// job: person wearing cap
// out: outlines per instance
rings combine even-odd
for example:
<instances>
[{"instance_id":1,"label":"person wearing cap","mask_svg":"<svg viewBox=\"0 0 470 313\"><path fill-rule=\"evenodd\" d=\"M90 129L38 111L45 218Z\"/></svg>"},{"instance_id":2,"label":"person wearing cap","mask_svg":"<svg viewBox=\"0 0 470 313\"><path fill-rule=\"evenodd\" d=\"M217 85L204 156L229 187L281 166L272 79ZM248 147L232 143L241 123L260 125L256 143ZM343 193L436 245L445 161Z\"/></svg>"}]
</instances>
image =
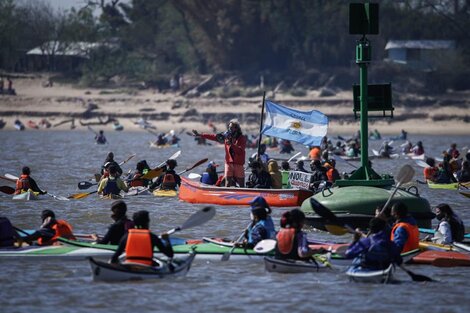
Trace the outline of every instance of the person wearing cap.
<instances>
[{"instance_id":1,"label":"person wearing cap","mask_svg":"<svg viewBox=\"0 0 470 313\"><path fill-rule=\"evenodd\" d=\"M107 142L107 140L104 134L104 132L105 131L101 130L100 129L99 134L96 134L94 139L95 139L96 144L106 144Z\"/></svg>"},{"instance_id":2,"label":"person wearing cap","mask_svg":"<svg viewBox=\"0 0 470 313\"><path fill-rule=\"evenodd\" d=\"M250 165L252 172L249 176L246 186L247 185L248 188L257 188L268 189L272 187L272 182L270 174L266 171L260 161L253 161Z\"/></svg>"},{"instance_id":3,"label":"person wearing cap","mask_svg":"<svg viewBox=\"0 0 470 313\"><path fill-rule=\"evenodd\" d=\"M69 223L64 220L57 220L53 211L47 209L42 211L41 215L41 219L42 223L39 229L30 235L20 238L20 247L22 244L22 242L26 242L31 245L33 241L37 241L37 244L42 246L47 245L52 245L57 242L57 238L60 237L72 240L76 239L72 231L72 227Z\"/></svg>"},{"instance_id":4,"label":"person wearing cap","mask_svg":"<svg viewBox=\"0 0 470 313\"><path fill-rule=\"evenodd\" d=\"M137 263L150 266L154 265L153 256L155 246L159 251L167 256L167 257L172 258L174 254L171 243L169 239L169 235L165 233L161 235L161 239L156 235L149 231L150 220L148 211L143 210L135 213L133 215L134 228L128 230L128 233L123 236L120 241L117 249L111 259L111 263L119 263L119 257L124 251L126 255L124 263Z\"/></svg>"},{"instance_id":5,"label":"person wearing cap","mask_svg":"<svg viewBox=\"0 0 470 313\"><path fill-rule=\"evenodd\" d=\"M102 179L99 184L97 192L102 195L111 197L116 196L120 196L120 191L128 192L129 189L125 182L119 177L116 166L110 166L108 170L109 172L109 176Z\"/></svg>"},{"instance_id":6,"label":"person wearing cap","mask_svg":"<svg viewBox=\"0 0 470 313\"><path fill-rule=\"evenodd\" d=\"M47 194L47 191L42 191L38 186L36 182L30 175L30 168L26 166L25 165L22 169L22 173L16 182L16 185L14 194L19 194L29 191L27 190L31 190L40 194Z\"/></svg>"},{"instance_id":7,"label":"person wearing cap","mask_svg":"<svg viewBox=\"0 0 470 313\"><path fill-rule=\"evenodd\" d=\"M219 165L214 162L215 161L210 161L207 165L205 172L201 175L200 182L207 185L215 185L219 177L218 176L216 169Z\"/></svg>"},{"instance_id":8,"label":"person wearing cap","mask_svg":"<svg viewBox=\"0 0 470 313\"><path fill-rule=\"evenodd\" d=\"M175 168L177 165L177 161L173 159L166 160L166 169L164 173L158 177L156 181L148 189L153 190L159 188L163 190L174 190L181 185L181 179L179 175L175 172Z\"/></svg>"},{"instance_id":9,"label":"person wearing cap","mask_svg":"<svg viewBox=\"0 0 470 313\"><path fill-rule=\"evenodd\" d=\"M305 214L299 209L295 209L283 213L282 217L280 221L281 227L276 236L277 244L275 250L275 258L280 259L307 260L315 254L325 252L325 249L311 249L308 244L306 232L305 234L302 230L305 222Z\"/></svg>"},{"instance_id":10,"label":"person wearing cap","mask_svg":"<svg viewBox=\"0 0 470 313\"><path fill-rule=\"evenodd\" d=\"M112 213L111 217L114 221L114 223L110 225L106 234L105 234L100 240L96 234L93 234L92 237L96 242L98 244L103 244L118 245L122 237L127 233L129 229L134 228L134 222L128 219L126 214L127 210L127 205L123 200L119 200L112 203L111 208Z\"/></svg>"},{"instance_id":11,"label":"person wearing cap","mask_svg":"<svg viewBox=\"0 0 470 313\"><path fill-rule=\"evenodd\" d=\"M445 203L441 203L435 207L436 220L438 218L439 223L435 230L434 237L432 238L427 238L437 243L450 245L454 242L462 242L464 239L465 231L465 227L463 221L457 216L449 205Z\"/></svg>"},{"instance_id":12,"label":"person wearing cap","mask_svg":"<svg viewBox=\"0 0 470 313\"><path fill-rule=\"evenodd\" d=\"M359 269L381 270L389 267L391 263L399 265L402 263L401 253L400 248L389 238L386 225L386 221L381 218L373 217L369 223L369 233L366 237L358 231L354 235L353 241L350 245L345 253L346 258L354 259L352 266Z\"/></svg>"},{"instance_id":13,"label":"person wearing cap","mask_svg":"<svg viewBox=\"0 0 470 313\"><path fill-rule=\"evenodd\" d=\"M408 209L406 205L402 202L396 202L392 207L391 211L391 215L395 218L395 222L392 228L390 236L390 240L394 242L399 248L401 253L404 253L419 248L419 231L416 220L408 214Z\"/></svg>"},{"instance_id":14,"label":"person wearing cap","mask_svg":"<svg viewBox=\"0 0 470 313\"><path fill-rule=\"evenodd\" d=\"M271 211L269 206L264 198L259 196L253 199L250 203L251 207L251 219L252 221L247 230L245 234L245 239L241 246L251 249L260 241L266 239L275 239L276 233L274 228L274 224L270 215Z\"/></svg>"},{"instance_id":15,"label":"person wearing cap","mask_svg":"<svg viewBox=\"0 0 470 313\"><path fill-rule=\"evenodd\" d=\"M240 125L238 121L234 119L229 122L228 129L225 133L211 134L200 133L194 129L192 132L194 136L205 138L209 140L216 141L224 144L225 150L225 170L224 174L226 182L226 187L236 186L243 187L245 186L245 173L244 166L246 155L246 145L247 139L242 133Z\"/></svg>"}]
</instances>

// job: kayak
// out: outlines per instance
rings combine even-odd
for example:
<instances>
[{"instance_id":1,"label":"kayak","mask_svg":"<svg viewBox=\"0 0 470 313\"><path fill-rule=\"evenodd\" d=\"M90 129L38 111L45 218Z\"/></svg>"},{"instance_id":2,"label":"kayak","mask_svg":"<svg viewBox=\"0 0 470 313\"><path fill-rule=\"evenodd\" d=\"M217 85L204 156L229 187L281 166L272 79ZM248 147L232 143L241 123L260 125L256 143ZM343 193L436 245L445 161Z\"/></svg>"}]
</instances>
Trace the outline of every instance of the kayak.
<instances>
[{"instance_id":1,"label":"kayak","mask_svg":"<svg viewBox=\"0 0 470 313\"><path fill-rule=\"evenodd\" d=\"M346 275L349 277L350 281L360 282L365 283L383 283L383 284L392 282L393 280L395 269L395 267L392 263L389 267L383 270L371 270L360 267L351 267L346 271Z\"/></svg>"},{"instance_id":2,"label":"kayak","mask_svg":"<svg viewBox=\"0 0 470 313\"><path fill-rule=\"evenodd\" d=\"M430 234L434 235L435 231L434 229L424 228L419 228L419 232L421 233ZM470 239L470 233L468 233L464 235L464 238Z\"/></svg>"},{"instance_id":3,"label":"kayak","mask_svg":"<svg viewBox=\"0 0 470 313\"><path fill-rule=\"evenodd\" d=\"M304 200L313 195L313 192L307 190L291 189L262 189L246 188L224 187L218 187L199 183L191 180L185 177L181 177L181 185L179 189L179 199L191 203L200 203L237 206L242 205L249 205L249 202L258 196L264 197L270 206L279 207L285 207L300 206Z\"/></svg>"},{"instance_id":4,"label":"kayak","mask_svg":"<svg viewBox=\"0 0 470 313\"><path fill-rule=\"evenodd\" d=\"M110 194L106 195L100 195L100 199L108 200L112 200L121 199L124 197L122 195Z\"/></svg>"},{"instance_id":5,"label":"kayak","mask_svg":"<svg viewBox=\"0 0 470 313\"><path fill-rule=\"evenodd\" d=\"M122 131L124 128L124 126L118 123L114 123L113 125L113 129L117 131Z\"/></svg>"},{"instance_id":6,"label":"kayak","mask_svg":"<svg viewBox=\"0 0 470 313\"><path fill-rule=\"evenodd\" d=\"M90 247L79 247L60 245L53 245L51 246L28 246L19 248L15 247L0 248L0 259L5 258L10 258L14 259L21 258L38 260L36 259L40 258L66 260L81 260L90 257L109 258L113 255L113 251L102 249L97 249Z\"/></svg>"},{"instance_id":7,"label":"kayak","mask_svg":"<svg viewBox=\"0 0 470 313\"><path fill-rule=\"evenodd\" d=\"M351 266L353 259L349 259L344 256L343 254L339 254L333 253L330 258L330 263L334 266L339 266L344 267ZM415 249L401 254L402 260L403 258L403 263L406 263L412 260L412 258L421 253L421 249Z\"/></svg>"},{"instance_id":8,"label":"kayak","mask_svg":"<svg viewBox=\"0 0 470 313\"><path fill-rule=\"evenodd\" d=\"M405 155L411 159L416 160L425 160L426 158L425 154L417 155L416 155L413 153L409 153Z\"/></svg>"},{"instance_id":9,"label":"kayak","mask_svg":"<svg viewBox=\"0 0 470 313\"><path fill-rule=\"evenodd\" d=\"M141 195L150 195L151 193L148 188L149 187L138 186L140 187L131 187L127 193L125 193L125 197Z\"/></svg>"},{"instance_id":10,"label":"kayak","mask_svg":"<svg viewBox=\"0 0 470 313\"><path fill-rule=\"evenodd\" d=\"M168 144L158 145L154 142L151 142L150 140L149 145L152 148L164 149L162 148L178 148L181 146L178 143L174 144Z\"/></svg>"},{"instance_id":11,"label":"kayak","mask_svg":"<svg viewBox=\"0 0 470 313\"><path fill-rule=\"evenodd\" d=\"M180 276L184 276L189 270L196 255L195 253L190 253L185 257L168 260L154 259L158 265L154 266L148 266L136 263L122 264L109 264L109 263L96 260L91 257L89 259L90 264L94 281L117 281L136 280L161 279Z\"/></svg>"},{"instance_id":12,"label":"kayak","mask_svg":"<svg viewBox=\"0 0 470 313\"><path fill-rule=\"evenodd\" d=\"M176 197L178 193L177 192L176 190L168 190L158 189L154 191L153 190L153 195L157 197Z\"/></svg>"},{"instance_id":13,"label":"kayak","mask_svg":"<svg viewBox=\"0 0 470 313\"><path fill-rule=\"evenodd\" d=\"M29 190L25 192L19 194L13 195L12 199L15 200L27 200L25 201L32 200L39 200L39 193Z\"/></svg>"},{"instance_id":14,"label":"kayak","mask_svg":"<svg viewBox=\"0 0 470 313\"><path fill-rule=\"evenodd\" d=\"M466 266L470 266L470 255L464 253L452 251L443 251L427 250L412 258L412 263L423 264L430 264L434 266L443 267Z\"/></svg>"},{"instance_id":15,"label":"kayak","mask_svg":"<svg viewBox=\"0 0 470 313\"><path fill-rule=\"evenodd\" d=\"M389 154L389 157L382 156L379 152L380 151L378 151L374 149L372 149L373 154L378 158L387 159L397 159L401 156L400 155L396 153L392 154Z\"/></svg>"},{"instance_id":16,"label":"kayak","mask_svg":"<svg viewBox=\"0 0 470 313\"><path fill-rule=\"evenodd\" d=\"M14 126L16 130L20 130L21 131L25 130L25 127L23 123L19 121L15 121Z\"/></svg>"},{"instance_id":17,"label":"kayak","mask_svg":"<svg viewBox=\"0 0 470 313\"><path fill-rule=\"evenodd\" d=\"M464 196L468 198L470 198L470 190L459 190L459 193Z\"/></svg>"},{"instance_id":18,"label":"kayak","mask_svg":"<svg viewBox=\"0 0 470 313\"><path fill-rule=\"evenodd\" d=\"M317 257L308 261L288 259L277 259L273 257L264 257L265 268L268 272L285 273L297 273L318 272L327 268L330 268L331 266L328 262L328 260L322 260Z\"/></svg>"},{"instance_id":19,"label":"kayak","mask_svg":"<svg viewBox=\"0 0 470 313\"><path fill-rule=\"evenodd\" d=\"M443 184L433 183L428 181L427 183L429 188L434 189L443 189L458 190L460 185L461 186L470 187L470 183L469 182L465 183L455 183ZM462 191L461 189L460 191ZM464 189L463 191L465 191Z\"/></svg>"},{"instance_id":20,"label":"kayak","mask_svg":"<svg viewBox=\"0 0 470 313\"><path fill-rule=\"evenodd\" d=\"M27 123L27 126L34 129L39 129L39 127L36 122L35 122L31 120L30 119Z\"/></svg>"}]
</instances>

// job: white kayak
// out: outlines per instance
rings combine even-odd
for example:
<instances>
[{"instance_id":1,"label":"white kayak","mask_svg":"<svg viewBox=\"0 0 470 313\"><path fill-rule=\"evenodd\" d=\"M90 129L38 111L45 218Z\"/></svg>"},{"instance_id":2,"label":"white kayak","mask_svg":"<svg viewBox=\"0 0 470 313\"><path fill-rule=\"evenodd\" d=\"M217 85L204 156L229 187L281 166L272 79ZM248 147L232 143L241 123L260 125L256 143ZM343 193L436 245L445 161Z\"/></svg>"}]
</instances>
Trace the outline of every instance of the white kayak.
<instances>
[{"instance_id":1,"label":"white kayak","mask_svg":"<svg viewBox=\"0 0 470 313\"><path fill-rule=\"evenodd\" d=\"M155 259L158 265L156 266L149 266L135 263L117 264L112 264L89 258L94 282L95 281L103 281L108 282L117 281L136 280L159 279L171 278L179 276L184 276L189 270L196 254L192 252L185 257L169 260Z\"/></svg>"},{"instance_id":2,"label":"white kayak","mask_svg":"<svg viewBox=\"0 0 470 313\"><path fill-rule=\"evenodd\" d=\"M393 280L395 270L395 266L392 264L384 270L373 270L365 269L361 267L353 266L346 271L346 275L348 276L351 281L367 283L383 283L383 284L392 282Z\"/></svg>"},{"instance_id":3,"label":"white kayak","mask_svg":"<svg viewBox=\"0 0 470 313\"><path fill-rule=\"evenodd\" d=\"M39 193L34 192L30 190L27 191L19 194L17 194L13 195L12 199L15 200L39 200Z\"/></svg>"},{"instance_id":4,"label":"white kayak","mask_svg":"<svg viewBox=\"0 0 470 313\"><path fill-rule=\"evenodd\" d=\"M351 262L352 264L353 259L347 258L342 254L338 254L334 253L331 257L330 262L333 266L348 267L352 265ZM403 258L403 263L407 263L407 262L411 261L412 258L422 252L420 249L415 249L401 254L402 260Z\"/></svg>"},{"instance_id":5,"label":"white kayak","mask_svg":"<svg viewBox=\"0 0 470 313\"><path fill-rule=\"evenodd\" d=\"M19 259L32 260L36 261L40 259L45 259L49 260L53 259L60 260L83 260L88 257L103 258L110 258L114 253L114 251L100 249L80 247L75 247L60 245L53 245L51 246L28 246L20 248L16 247L10 247L0 248L0 259L12 259L17 260Z\"/></svg>"},{"instance_id":6,"label":"white kayak","mask_svg":"<svg viewBox=\"0 0 470 313\"><path fill-rule=\"evenodd\" d=\"M332 267L329 264L327 259L323 260L319 258L312 259L308 261L288 259L278 259L271 257L264 257L264 262L266 270L270 272L285 273L297 273L316 272Z\"/></svg>"}]
</instances>

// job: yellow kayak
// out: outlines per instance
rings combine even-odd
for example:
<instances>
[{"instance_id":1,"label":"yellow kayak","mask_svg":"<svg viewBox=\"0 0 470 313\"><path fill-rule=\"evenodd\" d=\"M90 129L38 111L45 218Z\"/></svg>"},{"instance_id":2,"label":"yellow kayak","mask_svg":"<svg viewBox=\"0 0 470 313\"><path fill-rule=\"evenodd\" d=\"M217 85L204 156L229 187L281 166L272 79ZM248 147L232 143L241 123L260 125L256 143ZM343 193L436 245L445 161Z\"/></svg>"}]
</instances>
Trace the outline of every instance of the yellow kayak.
<instances>
[{"instance_id":1,"label":"yellow kayak","mask_svg":"<svg viewBox=\"0 0 470 313\"><path fill-rule=\"evenodd\" d=\"M441 244L425 241L420 241L419 246L420 249L423 250L429 250L448 251L452 251L456 249L451 245L447 245Z\"/></svg>"},{"instance_id":2,"label":"yellow kayak","mask_svg":"<svg viewBox=\"0 0 470 313\"><path fill-rule=\"evenodd\" d=\"M153 190L153 195L157 197L176 197L177 195L177 191L175 190L164 190L158 189L154 191Z\"/></svg>"}]
</instances>

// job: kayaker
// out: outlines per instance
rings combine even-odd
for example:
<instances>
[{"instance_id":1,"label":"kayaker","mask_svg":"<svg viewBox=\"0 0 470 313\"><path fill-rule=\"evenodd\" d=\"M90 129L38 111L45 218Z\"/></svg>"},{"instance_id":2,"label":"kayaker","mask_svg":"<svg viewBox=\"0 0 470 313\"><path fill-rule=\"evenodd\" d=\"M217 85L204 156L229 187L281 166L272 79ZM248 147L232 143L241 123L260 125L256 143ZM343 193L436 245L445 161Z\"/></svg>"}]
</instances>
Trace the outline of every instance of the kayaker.
<instances>
[{"instance_id":1,"label":"kayaker","mask_svg":"<svg viewBox=\"0 0 470 313\"><path fill-rule=\"evenodd\" d=\"M388 141L385 141L379 151L379 156L385 158L390 158L390 157L393 152L393 150L394 148L390 146Z\"/></svg>"},{"instance_id":2,"label":"kayaker","mask_svg":"<svg viewBox=\"0 0 470 313\"><path fill-rule=\"evenodd\" d=\"M158 177L156 181L148 188L152 190L159 188L163 190L174 190L181 185L181 179L179 175L174 170L177 165L177 161L172 159L166 160L166 168L164 173Z\"/></svg>"},{"instance_id":3,"label":"kayaker","mask_svg":"<svg viewBox=\"0 0 470 313\"><path fill-rule=\"evenodd\" d=\"M448 184L453 182L457 182L457 181L452 172L450 165L451 156L444 151L443 161L440 165L436 181L436 183L443 184Z\"/></svg>"},{"instance_id":4,"label":"kayaker","mask_svg":"<svg viewBox=\"0 0 470 313\"><path fill-rule=\"evenodd\" d=\"M260 146L260 150L259 159L258 157L258 153L256 152L250 156L252 157L249 158L249 162L256 160L260 161L264 164L262 165L266 165L270 159L269 155L266 152L267 147L266 144L261 144Z\"/></svg>"},{"instance_id":5,"label":"kayaker","mask_svg":"<svg viewBox=\"0 0 470 313\"><path fill-rule=\"evenodd\" d=\"M219 178L216 170L219 165L214 162L215 161L210 161L207 165L205 172L201 175L200 182L207 185L214 185L217 183L218 179Z\"/></svg>"},{"instance_id":6,"label":"kayaker","mask_svg":"<svg viewBox=\"0 0 470 313\"><path fill-rule=\"evenodd\" d=\"M16 186L14 194L19 194L29 191L27 190L31 190L40 194L47 194L47 191L42 191L38 186L36 182L30 175L31 171L29 167L25 165L22 169L22 173L19 178L16 182Z\"/></svg>"},{"instance_id":7,"label":"kayaker","mask_svg":"<svg viewBox=\"0 0 470 313\"><path fill-rule=\"evenodd\" d=\"M248 228L245 235L246 239L242 243L236 245L251 249L261 240L268 239L275 239L276 233L274 228L274 224L270 216L271 210L267 204L264 198L257 196L254 200L250 202L251 206L251 217L252 223Z\"/></svg>"},{"instance_id":8,"label":"kayaker","mask_svg":"<svg viewBox=\"0 0 470 313\"><path fill-rule=\"evenodd\" d=\"M313 249L309 248L306 234L302 231L305 221L305 214L299 209L294 209L285 213L281 219L281 228L276 236L277 243L275 253L275 258L281 259L307 260L315 254L326 252L323 248L319 249Z\"/></svg>"},{"instance_id":9,"label":"kayaker","mask_svg":"<svg viewBox=\"0 0 470 313\"><path fill-rule=\"evenodd\" d=\"M449 148L448 150L447 148L447 153L452 156L457 151L458 153L457 145L456 143L452 143Z\"/></svg>"},{"instance_id":10,"label":"kayaker","mask_svg":"<svg viewBox=\"0 0 470 313\"><path fill-rule=\"evenodd\" d=\"M402 202L397 202L392 206L391 213L392 217L395 218L395 222L392 228L390 240L391 240L399 247L401 254L419 248L419 231L416 220L408 214L408 209L406 205Z\"/></svg>"},{"instance_id":11,"label":"kayaker","mask_svg":"<svg viewBox=\"0 0 470 313\"><path fill-rule=\"evenodd\" d=\"M108 173L107 170L110 166L114 166L117 168L117 172L119 176L121 176L123 172L121 168L118 163L114 160L114 154L113 152L109 152L107 155L105 160L101 169L101 174L107 176Z\"/></svg>"},{"instance_id":12,"label":"kayaker","mask_svg":"<svg viewBox=\"0 0 470 313\"><path fill-rule=\"evenodd\" d=\"M114 223L110 225L106 234L105 234L100 240L96 234L93 234L92 237L98 244L105 244L118 245L122 237L127 234L128 230L134 228L134 222L127 218L126 211L127 213L127 205L123 200L119 200L112 203L111 208L112 213L111 217L114 221Z\"/></svg>"},{"instance_id":13,"label":"kayaker","mask_svg":"<svg viewBox=\"0 0 470 313\"><path fill-rule=\"evenodd\" d=\"M460 170L458 172L457 170L456 176L459 183L463 183L470 182L470 161L465 160L465 161L462 162L462 166Z\"/></svg>"},{"instance_id":14,"label":"kayaker","mask_svg":"<svg viewBox=\"0 0 470 313\"><path fill-rule=\"evenodd\" d=\"M401 145L402 149L402 153L407 154L412 153L412 150L413 146L411 142L407 140L404 144Z\"/></svg>"},{"instance_id":15,"label":"kayaker","mask_svg":"<svg viewBox=\"0 0 470 313\"><path fill-rule=\"evenodd\" d=\"M400 136L397 138L400 140L405 140L407 139L407 135L408 133L403 129L402 128Z\"/></svg>"},{"instance_id":16,"label":"kayaker","mask_svg":"<svg viewBox=\"0 0 470 313\"><path fill-rule=\"evenodd\" d=\"M155 264L153 260L153 252L155 247L162 253L171 259L174 255L171 243L169 239L169 235L165 233L161 234L161 239L156 235L150 232L149 228L150 220L148 211L142 210L133 214L133 219L135 226L135 228L129 230L120 240L119 245L112 258L111 263L119 263L119 257L124 251L126 255L124 263L137 263L151 266Z\"/></svg>"},{"instance_id":17,"label":"kayaker","mask_svg":"<svg viewBox=\"0 0 470 313\"><path fill-rule=\"evenodd\" d=\"M464 239L465 231L465 227L463 222L454 212L449 205L445 203L441 203L435 207L436 218L440 222L436 228L434 236L431 240L437 243L442 244L450 244L455 241L456 242L462 242Z\"/></svg>"},{"instance_id":18,"label":"kayaker","mask_svg":"<svg viewBox=\"0 0 470 313\"><path fill-rule=\"evenodd\" d=\"M267 164L268 171L269 175L270 173L272 185L271 183L271 188L276 189L282 189L282 175L280 171L279 172L279 167L277 161L273 159L270 159Z\"/></svg>"},{"instance_id":19,"label":"kayaker","mask_svg":"<svg viewBox=\"0 0 470 313\"><path fill-rule=\"evenodd\" d=\"M95 135L95 140L96 144L106 144L107 142L107 140L104 134L104 132L105 131L101 130L100 129L99 134Z\"/></svg>"},{"instance_id":20,"label":"kayaker","mask_svg":"<svg viewBox=\"0 0 470 313\"><path fill-rule=\"evenodd\" d=\"M426 160L426 164L430 165L429 166L423 169L423 174L426 181L435 182L436 182L438 175L439 170L438 167L435 166L435 159L433 158L428 157Z\"/></svg>"},{"instance_id":21,"label":"kayaker","mask_svg":"<svg viewBox=\"0 0 470 313\"><path fill-rule=\"evenodd\" d=\"M37 244L42 246L45 245L52 245L56 243L58 237L62 237L67 239L74 240L76 239L72 231L72 227L69 223L64 220L57 220L53 211L47 209L42 211L41 216L42 223L40 229L35 231L35 232L20 239L20 247L22 244L22 242L26 242L31 245L33 241L37 240Z\"/></svg>"},{"instance_id":22,"label":"kayaker","mask_svg":"<svg viewBox=\"0 0 470 313\"><path fill-rule=\"evenodd\" d=\"M246 184L247 188L262 188L267 189L271 188L272 184L271 175L267 172L259 161L253 161L250 165L252 172L249 176L248 180Z\"/></svg>"},{"instance_id":23,"label":"kayaker","mask_svg":"<svg viewBox=\"0 0 470 313\"><path fill-rule=\"evenodd\" d=\"M160 133L157 137L157 141L156 139L155 143L157 146L162 146L166 144L167 144L168 141L164 133Z\"/></svg>"},{"instance_id":24,"label":"kayaker","mask_svg":"<svg viewBox=\"0 0 470 313\"><path fill-rule=\"evenodd\" d=\"M136 169L131 179L130 180L129 185L132 187L137 187L141 186L145 187L149 185L151 181L151 180L146 179L142 179L142 175L143 176L148 173L149 169L150 171L150 167L147 163L146 160L140 160L136 165Z\"/></svg>"},{"instance_id":25,"label":"kayaker","mask_svg":"<svg viewBox=\"0 0 470 313\"><path fill-rule=\"evenodd\" d=\"M301 172L308 173L308 172L304 167L304 162L303 160L299 160L296 162L296 166L295 171L299 171Z\"/></svg>"},{"instance_id":26,"label":"kayaker","mask_svg":"<svg viewBox=\"0 0 470 313\"><path fill-rule=\"evenodd\" d=\"M400 248L392 241L390 239L386 230L386 221L380 218L372 218L369 223L369 233L366 237L358 231L354 235L353 241L345 253L345 258L354 258L352 266L359 268L363 268L373 270L380 270L388 268L391 263L399 265L402 263L402 259L400 255Z\"/></svg>"},{"instance_id":27,"label":"kayaker","mask_svg":"<svg viewBox=\"0 0 470 313\"><path fill-rule=\"evenodd\" d=\"M416 145L411 149L411 152L416 156L417 156L421 155L425 153L424 148L422 142L423 141L418 141Z\"/></svg>"},{"instance_id":28,"label":"kayaker","mask_svg":"<svg viewBox=\"0 0 470 313\"><path fill-rule=\"evenodd\" d=\"M15 243L21 236L18 234L8 218L4 217L0 217L0 247L10 247L14 246Z\"/></svg>"},{"instance_id":29,"label":"kayaker","mask_svg":"<svg viewBox=\"0 0 470 313\"><path fill-rule=\"evenodd\" d=\"M245 186L245 177L244 166L245 160L246 138L243 134L238 120L234 119L229 122L227 132L216 134L206 134L193 130L193 135L222 143L224 143L225 149L225 171L224 175L226 180L226 187L236 186L243 187Z\"/></svg>"},{"instance_id":30,"label":"kayaker","mask_svg":"<svg viewBox=\"0 0 470 313\"><path fill-rule=\"evenodd\" d=\"M295 151L295 150L290 140L288 140L282 139L280 142L280 153L282 154L284 153L291 154L291 152Z\"/></svg>"},{"instance_id":31,"label":"kayaker","mask_svg":"<svg viewBox=\"0 0 470 313\"><path fill-rule=\"evenodd\" d=\"M180 138L176 136L175 131L171 129L167 136L168 143L172 145L177 145L180 140Z\"/></svg>"},{"instance_id":32,"label":"kayaker","mask_svg":"<svg viewBox=\"0 0 470 313\"><path fill-rule=\"evenodd\" d=\"M105 196L110 196L115 195L119 196L121 191L128 192L129 188L119 176L116 167L113 165L108 168L109 176L102 179L99 184L97 192Z\"/></svg>"},{"instance_id":33,"label":"kayaker","mask_svg":"<svg viewBox=\"0 0 470 313\"><path fill-rule=\"evenodd\" d=\"M460 154L458 150L456 150L451 154L452 158L449 161L450 168L453 174L460 170L462 165L462 159L459 158Z\"/></svg>"}]
</instances>

